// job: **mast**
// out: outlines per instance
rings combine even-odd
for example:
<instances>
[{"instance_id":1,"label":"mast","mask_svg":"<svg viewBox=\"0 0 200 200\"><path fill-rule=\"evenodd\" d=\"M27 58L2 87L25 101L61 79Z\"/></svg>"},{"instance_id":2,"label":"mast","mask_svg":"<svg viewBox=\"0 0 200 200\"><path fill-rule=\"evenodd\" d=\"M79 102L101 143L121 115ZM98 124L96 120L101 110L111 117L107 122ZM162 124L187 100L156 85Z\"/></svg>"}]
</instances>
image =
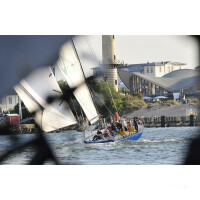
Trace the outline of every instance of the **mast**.
<instances>
[{"instance_id":1,"label":"mast","mask_svg":"<svg viewBox=\"0 0 200 200\"><path fill-rule=\"evenodd\" d=\"M75 52L81 67L82 72L84 76L85 81L86 79L86 77L84 72L83 69L81 62L79 57L74 43L72 37L71 39L73 46Z\"/></svg>"}]
</instances>

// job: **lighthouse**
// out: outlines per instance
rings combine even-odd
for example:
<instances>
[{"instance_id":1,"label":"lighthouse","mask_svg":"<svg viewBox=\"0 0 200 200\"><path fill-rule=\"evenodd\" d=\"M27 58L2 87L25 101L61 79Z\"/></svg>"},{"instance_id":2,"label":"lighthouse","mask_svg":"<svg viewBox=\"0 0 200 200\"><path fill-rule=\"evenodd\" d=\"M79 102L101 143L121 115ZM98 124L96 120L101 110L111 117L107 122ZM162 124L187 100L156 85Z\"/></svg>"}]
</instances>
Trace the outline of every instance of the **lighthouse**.
<instances>
[{"instance_id":1,"label":"lighthouse","mask_svg":"<svg viewBox=\"0 0 200 200\"><path fill-rule=\"evenodd\" d=\"M104 75L104 80L112 84L113 84L115 90L118 91L118 87L117 70L117 66L120 64L117 64L116 56L115 41L115 36L113 35L103 35L102 38L102 60Z\"/></svg>"}]
</instances>

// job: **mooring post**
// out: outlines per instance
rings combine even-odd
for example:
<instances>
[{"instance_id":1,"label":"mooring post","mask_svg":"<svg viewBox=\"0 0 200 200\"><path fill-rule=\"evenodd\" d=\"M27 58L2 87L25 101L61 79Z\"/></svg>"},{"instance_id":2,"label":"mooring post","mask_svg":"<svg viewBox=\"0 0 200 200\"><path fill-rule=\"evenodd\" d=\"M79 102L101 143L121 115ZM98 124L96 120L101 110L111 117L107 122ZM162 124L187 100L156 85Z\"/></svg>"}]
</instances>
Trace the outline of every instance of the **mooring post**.
<instances>
[{"instance_id":1,"label":"mooring post","mask_svg":"<svg viewBox=\"0 0 200 200\"><path fill-rule=\"evenodd\" d=\"M166 124L165 117L165 116L161 116L161 127L165 127L165 122Z\"/></svg>"},{"instance_id":2,"label":"mooring post","mask_svg":"<svg viewBox=\"0 0 200 200\"><path fill-rule=\"evenodd\" d=\"M194 115L190 115L190 121L189 126L194 126Z\"/></svg>"}]
</instances>

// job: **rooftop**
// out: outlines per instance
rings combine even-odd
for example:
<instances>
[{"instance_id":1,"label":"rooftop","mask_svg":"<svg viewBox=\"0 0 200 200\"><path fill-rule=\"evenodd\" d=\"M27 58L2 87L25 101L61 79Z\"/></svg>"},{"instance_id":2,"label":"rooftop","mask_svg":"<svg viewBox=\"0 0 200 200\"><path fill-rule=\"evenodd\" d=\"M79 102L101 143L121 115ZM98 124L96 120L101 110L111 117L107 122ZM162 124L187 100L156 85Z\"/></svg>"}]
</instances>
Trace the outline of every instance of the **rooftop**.
<instances>
[{"instance_id":1,"label":"rooftop","mask_svg":"<svg viewBox=\"0 0 200 200\"><path fill-rule=\"evenodd\" d=\"M138 64L131 64L127 66L124 66L118 67L118 70L122 70L129 71L133 72L144 71L144 67L147 66L157 66L164 65L170 63L176 65L187 65L184 63L177 62L165 61L165 62L163 61L161 62L154 62L148 63L150 62Z\"/></svg>"},{"instance_id":2,"label":"rooftop","mask_svg":"<svg viewBox=\"0 0 200 200\"><path fill-rule=\"evenodd\" d=\"M165 89L170 92L179 92L181 88L182 89L186 89L192 86L198 79L198 75L197 71L189 69L184 69L180 70L177 70L169 73L162 77L152 77L135 72L131 72L131 73L124 70L119 71L119 74L120 78L124 83L126 87L130 89L129 82L130 79L132 75L135 75L139 77L155 84Z\"/></svg>"}]
</instances>

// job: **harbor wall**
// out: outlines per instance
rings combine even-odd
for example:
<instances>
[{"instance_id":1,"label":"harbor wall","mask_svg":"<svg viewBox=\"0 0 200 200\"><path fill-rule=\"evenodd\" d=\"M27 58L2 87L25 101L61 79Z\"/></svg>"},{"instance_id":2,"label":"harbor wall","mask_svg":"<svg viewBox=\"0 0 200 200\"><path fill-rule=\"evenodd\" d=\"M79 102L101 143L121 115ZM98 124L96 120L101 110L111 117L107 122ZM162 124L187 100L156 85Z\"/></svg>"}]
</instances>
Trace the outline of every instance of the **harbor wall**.
<instances>
[{"instance_id":1,"label":"harbor wall","mask_svg":"<svg viewBox=\"0 0 200 200\"><path fill-rule=\"evenodd\" d=\"M189 115L191 116L187 116L171 117L162 116L160 117L146 117L142 119L143 123L145 127L177 127L194 126L200 126L200 118L199 116Z\"/></svg>"}]
</instances>

